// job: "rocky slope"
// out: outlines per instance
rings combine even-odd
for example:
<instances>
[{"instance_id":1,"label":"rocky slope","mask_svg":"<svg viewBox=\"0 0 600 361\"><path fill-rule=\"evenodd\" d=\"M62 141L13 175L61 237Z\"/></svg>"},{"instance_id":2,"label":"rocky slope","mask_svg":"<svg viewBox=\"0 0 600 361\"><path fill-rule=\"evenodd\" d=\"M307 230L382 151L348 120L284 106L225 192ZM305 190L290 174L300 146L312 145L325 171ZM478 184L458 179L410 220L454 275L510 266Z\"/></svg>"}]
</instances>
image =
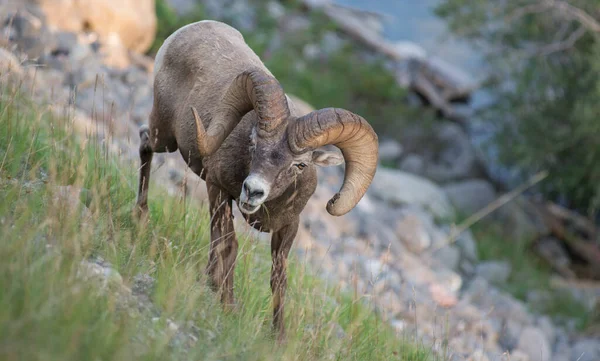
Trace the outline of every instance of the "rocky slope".
<instances>
[{"instance_id":1,"label":"rocky slope","mask_svg":"<svg viewBox=\"0 0 600 361\"><path fill-rule=\"evenodd\" d=\"M382 317L402 333L428 344L439 354L453 360L524 360L537 361L600 360L600 340L575 336L570 327L556 326L548 316L531 314L527 305L492 285L505 281L511 271L510 265L502 262L478 262L477 243L469 231L462 232L454 244L449 242L456 212L472 212L491 202L496 196L494 188L478 174L474 161L475 154L461 128L451 122L438 127L439 144L446 144L442 151L412 146L411 142L420 142L418 134L408 135L402 145L389 141L382 141L382 159L398 163L400 170L380 168L367 195L351 213L341 218L333 218L326 213L324 205L341 183L342 169L322 169L319 186L303 214L303 225L296 242L297 259L312 265L315 273L356 295L363 302L374 305ZM96 136L108 143L113 151L137 165L137 128L146 121L152 105L152 60L122 47L116 49L94 32L71 33L53 26L44 20L44 12L1 7L2 32L0 54L0 76L14 78L23 82L35 96L54 105L50 111L72 114L74 128L81 133ZM196 176L188 172L178 154L159 154L155 158L153 183L165 185L173 193L184 191L199 202L204 200L204 185ZM497 218L517 237L544 232L525 208L517 204L505 207ZM97 263L89 267L93 274L104 265ZM238 223L239 232L253 232L243 224ZM120 56L118 67L109 59ZM215 11L225 11L210 1Z\"/></svg>"}]
</instances>

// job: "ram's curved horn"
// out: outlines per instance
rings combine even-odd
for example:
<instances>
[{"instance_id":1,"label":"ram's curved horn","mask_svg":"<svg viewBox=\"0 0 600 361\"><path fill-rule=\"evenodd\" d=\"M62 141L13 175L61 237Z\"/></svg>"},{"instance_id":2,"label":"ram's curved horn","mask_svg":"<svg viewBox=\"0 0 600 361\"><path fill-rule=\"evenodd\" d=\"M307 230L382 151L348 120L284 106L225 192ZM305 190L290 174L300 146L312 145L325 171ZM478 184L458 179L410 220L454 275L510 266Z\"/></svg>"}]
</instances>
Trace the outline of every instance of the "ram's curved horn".
<instances>
[{"instance_id":1,"label":"ram's curved horn","mask_svg":"<svg viewBox=\"0 0 600 361\"><path fill-rule=\"evenodd\" d=\"M259 117L259 131L263 136L268 134L290 115L284 91L278 81L272 76L261 70L249 70L240 74L233 80L221 102L222 109L220 117L212 119L206 130L197 111L192 105L191 110L195 120L197 131L197 143L200 154L204 156L214 153L239 122L245 114L254 109Z\"/></svg>"},{"instance_id":2,"label":"ram's curved horn","mask_svg":"<svg viewBox=\"0 0 600 361\"><path fill-rule=\"evenodd\" d=\"M330 214L337 216L343 215L350 211L363 197L375 174L378 160L378 137L372 128L365 119L347 110L334 108L327 108L312 112L298 119L288 129L288 140L291 150L297 154L312 150L325 145L334 145L342 151L346 164L344 181L340 191L333 196L327 205L327 209Z\"/></svg>"}]
</instances>

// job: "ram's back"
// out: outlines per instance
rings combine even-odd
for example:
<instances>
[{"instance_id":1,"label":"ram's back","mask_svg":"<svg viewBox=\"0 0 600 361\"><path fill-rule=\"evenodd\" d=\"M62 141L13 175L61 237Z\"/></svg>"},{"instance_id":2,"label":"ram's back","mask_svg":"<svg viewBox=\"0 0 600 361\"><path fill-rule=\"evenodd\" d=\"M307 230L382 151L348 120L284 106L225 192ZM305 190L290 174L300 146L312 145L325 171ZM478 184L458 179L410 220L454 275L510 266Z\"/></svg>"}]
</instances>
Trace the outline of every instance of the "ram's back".
<instances>
[{"instance_id":1,"label":"ram's back","mask_svg":"<svg viewBox=\"0 0 600 361\"><path fill-rule=\"evenodd\" d=\"M195 106L206 127L220 110L221 101L229 85L239 73L252 68L259 68L271 75L260 59L245 42L240 32L226 24L219 22L206 20L184 26L167 38L159 50L155 62L154 100L153 116L158 117L166 132L170 132L177 137L179 143L187 143L188 138L195 136L195 127L190 106Z\"/></svg>"}]
</instances>

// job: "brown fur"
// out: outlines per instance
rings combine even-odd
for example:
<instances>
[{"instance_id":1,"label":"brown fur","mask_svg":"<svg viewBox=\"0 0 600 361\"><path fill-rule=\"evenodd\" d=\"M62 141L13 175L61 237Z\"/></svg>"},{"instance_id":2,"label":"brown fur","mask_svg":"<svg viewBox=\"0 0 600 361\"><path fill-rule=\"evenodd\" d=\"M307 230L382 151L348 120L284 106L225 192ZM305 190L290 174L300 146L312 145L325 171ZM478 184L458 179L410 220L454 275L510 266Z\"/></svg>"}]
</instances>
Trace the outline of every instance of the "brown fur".
<instances>
[{"instance_id":1,"label":"brown fur","mask_svg":"<svg viewBox=\"0 0 600 361\"><path fill-rule=\"evenodd\" d=\"M303 115L287 100L289 109L271 109L272 103L255 103L254 108L260 107L262 121L254 110L248 111L213 154L202 156L199 145L198 129L191 107L197 110L203 127L207 130L213 119L223 117L223 112L233 110L244 113L237 104L223 104L235 101L236 95L225 97L227 90L238 75L253 68L271 77L271 73L247 45L238 31L222 23L211 21L202 21L183 28L169 38L160 50L155 64L154 102L148 126L140 130L140 153L141 163L137 209L143 215L147 210L147 191L153 152L173 152L178 150L194 172L206 181L209 198L211 218L211 242L207 270L212 286L220 293L223 304L234 305L233 288L233 273L238 246L232 220L232 203L238 200L244 181L249 174L258 174L271 185L267 199L256 213L244 214L245 220L258 230L272 233L271 249L273 262L271 280L273 295L273 324L281 339L284 334L283 309L287 281L286 261L298 228L300 213L317 187L316 165L340 164L341 156L312 148L297 152L291 151L288 133L295 128L294 120ZM265 127L265 114L276 118L282 113L288 118L274 121L271 127ZM269 99L265 101L281 105L281 99ZM363 134L353 130L352 135Z\"/></svg>"}]
</instances>

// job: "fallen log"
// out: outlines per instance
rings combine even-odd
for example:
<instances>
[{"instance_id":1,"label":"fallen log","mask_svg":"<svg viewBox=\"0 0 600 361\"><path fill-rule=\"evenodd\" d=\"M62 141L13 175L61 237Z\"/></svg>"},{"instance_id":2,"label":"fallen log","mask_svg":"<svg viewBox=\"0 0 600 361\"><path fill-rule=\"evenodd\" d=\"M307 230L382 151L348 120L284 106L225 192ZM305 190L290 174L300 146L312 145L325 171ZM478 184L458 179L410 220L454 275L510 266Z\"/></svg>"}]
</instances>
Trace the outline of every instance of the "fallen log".
<instances>
[{"instance_id":1,"label":"fallen log","mask_svg":"<svg viewBox=\"0 0 600 361\"><path fill-rule=\"evenodd\" d=\"M457 102L467 103L472 93L480 86L471 76L452 65L442 59L427 56L426 51L418 45L410 42L390 42L381 35L381 25L377 25L377 21L381 21L382 16L371 12L341 6L328 1L303 0L308 9L319 9L339 27L342 32L376 53L381 54L398 63L408 63L407 67L396 74L400 86L405 86L414 91L430 105L441 113L444 117L462 124L466 121L463 116L453 108L452 103Z\"/></svg>"},{"instance_id":2,"label":"fallen log","mask_svg":"<svg viewBox=\"0 0 600 361\"><path fill-rule=\"evenodd\" d=\"M598 230L594 223L588 219L582 216L577 213L567 209L559 205L552 202L547 202L546 205L547 210L555 217L565 222L571 222L574 227L580 232L584 233L586 237L592 240L597 239Z\"/></svg>"},{"instance_id":3,"label":"fallen log","mask_svg":"<svg viewBox=\"0 0 600 361\"><path fill-rule=\"evenodd\" d=\"M570 252L578 258L584 261L585 265L574 265L574 269L579 277L600 279L600 248L596 242L598 231L596 226L590 221L584 217L572 211L558 205L552 202L546 202L543 208L545 212L545 219L552 235L563 242Z\"/></svg>"}]
</instances>

